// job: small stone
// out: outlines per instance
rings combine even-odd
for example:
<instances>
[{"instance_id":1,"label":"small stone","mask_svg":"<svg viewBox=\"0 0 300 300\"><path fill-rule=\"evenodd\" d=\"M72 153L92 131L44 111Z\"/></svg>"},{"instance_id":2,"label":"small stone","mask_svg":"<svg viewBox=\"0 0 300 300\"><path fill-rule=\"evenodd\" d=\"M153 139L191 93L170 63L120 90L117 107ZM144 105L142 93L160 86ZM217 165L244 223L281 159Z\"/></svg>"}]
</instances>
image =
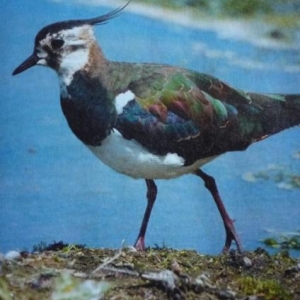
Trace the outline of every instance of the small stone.
<instances>
[{"instance_id":1,"label":"small stone","mask_svg":"<svg viewBox=\"0 0 300 300\"><path fill-rule=\"evenodd\" d=\"M247 257L243 257L243 262L244 266L249 267L253 266L252 265L252 263L251 259L250 259Z\"/></svg>"},{"instance_id":2,"label":"small stone","mask_svg":"<svg viewBox=\"0 0 300 300\"><path fill-rule=\"evenodd\" d=\"M218 293L218 297L221 299L235 299L236 294L230 291L219 291Z\"/></svg>"},{"instance_id":3,"label":"small stone","mask_svg":"<svg viewBox=\"0 0 300 300\"><path fill-rule=\"evenodd\" d=\"M87 274L83 272L74 272L73 276L79 278L88 278L88 274Z\"/></svg>"},{"instance_id":4,"label":"small stone","mask_svg":"<svg viewBox=\"0 0 300 300\"><path fill-rule=\"evenodd\" d=\"M72 268L75 264L76 263L76 259L74 259L68 262L67 263L68 267Z\"/></svg>"},{"instance_id":5,"label":"small stone","mask_svg":"<svg viewBox=\"0 0 300 300\"><path fill-rule=\"evenodd\" d=\"M172 270L176 275L180 275L182 271L182 270L178 262L177 261L173 261L172 264Z\"/></svg>"},{"instance_id":6,"label":"small stone","mask_svg":"<svg viewBox=\"0 0 300 300\"><path fill-rule=\"evenodd\" d=\"M30 286L34 289L38 289L36 290L43 289L48 289L52 287L53 286L53 282L54 274L48 273L44 274L40 274L38 278L34 279L30 284Z\"/></svg>"},{"instance_id":7,"label":"small stone","mask_svg":"<svg viewBox=\"0 0 300 300\"><path fill-rule=\"evenodd\" d=\"M284 274L287 275L291 275L291 274L300 272L300 263L299 263L295 266L293 266L285 270Z\"/></svg>"},{"instance_id":8,"label":"small stone","mask_svg":"<svg viewBox=\"0 0 300 300\"><path fill-rule=\"evenodd\" d=\"M60 258L67 259L69 256L69 254L64 252L61 252L57 253L57 256Z\"/></svg>"},{"instance_id":9,"label":"small stone","mask_svg":"<svg viewBox=\"0 0 300 300\"><path fill-rule=\"evenodd\" d=\"M16 261L21 259L21 256L20 252L13 250L10 251L5 254L5 259L8 260L14 260Z\"/></svg>"},{"instance_id":10,"label":"small stone","mask_svg":"<svg viewBox=\"0 0 300 300\"><path fill-rule=\"evenodd\" d=\"M176 287L176 282L178 279L178 278L176 274L169 270L163 270L159 272L152 272L144 274L142 274L142 278L155 282L160 282L169 290L174 290Z\"/></svg>"},{"instance_id":11,"label":"small stone","mask_svg":"<svg viewBox=\"0 0 300 300\"><path fill-rule=\"evenodd\" d=\"M208 277L204 274L203 274L199 276L195 279L196 286L197 285L202 288L206 288L213 289L216 287L212 285Z\"/></svg>"}]
</instances>

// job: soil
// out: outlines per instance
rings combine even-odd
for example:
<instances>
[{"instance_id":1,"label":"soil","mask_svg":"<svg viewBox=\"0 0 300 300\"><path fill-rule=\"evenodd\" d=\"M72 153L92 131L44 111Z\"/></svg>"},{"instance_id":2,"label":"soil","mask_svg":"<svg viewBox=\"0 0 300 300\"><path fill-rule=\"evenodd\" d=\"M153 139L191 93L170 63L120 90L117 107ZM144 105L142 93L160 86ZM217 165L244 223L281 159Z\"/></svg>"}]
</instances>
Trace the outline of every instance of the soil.
<instances>
[{"instance_id":1,"label":"soil","mask_svg":"<svg viewBox=\"0 0 300 300\"><path fill-rule=\"evenodd\" d=\"M67 245L57 243L38 252L29 253L23 251L17 258L11 259L2 257L0 267L0 300L54 299L75 300L96 299L212 299L300 299L300 259L291 258L286 250L272 256L265 250L260 248L253 252L247 252L239 253L234 251L216 256L203 255L192 250L177 250L165 248L150 248L143 252L139 252L132 248L126 248L118 250L106 249L90 249L83 246Z\"/></svg>"}]
</instances>

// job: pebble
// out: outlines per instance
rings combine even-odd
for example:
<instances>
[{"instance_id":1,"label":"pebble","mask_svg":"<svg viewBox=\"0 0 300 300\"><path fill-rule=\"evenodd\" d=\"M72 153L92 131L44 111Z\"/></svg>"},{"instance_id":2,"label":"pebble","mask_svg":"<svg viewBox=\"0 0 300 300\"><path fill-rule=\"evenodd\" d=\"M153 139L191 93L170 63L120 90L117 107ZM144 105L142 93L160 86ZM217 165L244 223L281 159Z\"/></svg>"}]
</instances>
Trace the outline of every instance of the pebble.
<instances>
[{"instance_id":1,"label":"pebble","mask_svg":"<svg viewBox=\"0 0 300 300\"><path fill-rule=\"evenodd\" d=\"M252 265L252 263L251 259L247 258L249 257L245 257L244 256L243 261L244 266L249 267L253 266Z\"/></svg>"},{"instance_id":2,"label":"pebble","mask_svg":"<svg viewBox=\"0 0 300 300\"><path fill-rule=\"evenodd\" d=\"M50 273L46 273L44 274L40 274L39 277L34 279L30 284L31 288L36 289L49 289L53 286L53 282L54 274Z\"/></svg>"},{"instance_id":3,"label":"pebble","mask_svg":"<svg viewBox=\"0 0 300 300\"><path fill-rule=\"evenodd\" d=\"M231 291L221 291L217 293L219 298L222 299L236 299L236 293Z\"/></svg>"},{"instance_id":4,"label":"pebble","mask_svg":"<svg viewBox=\"0 0 300 300\"><path fill-rule=\"evenodd\" d=\"M73 275L74 277L81 278L88 278L88 274L83 272L74 272Z\"/></svg>"},{"instance_id":5,"label":"pebble","mask_svg":"<svg viewBox=\"0 0 300 300\"><path fill-rule=\"evenodd\" d=\"M14 250L10 250L12 251L8 251L5 255L4 258L7 260L14 260L16 261L21 259L21 255L20 252Z\"/></svg>"},{"instance_id":6,"label":"pebble","mask_svg":"<svg viewBox=\"0 0 300 300\"><path fill-rule=\"evenodd\" d=\"M249 296L245 299L248 300L258 300L259 298L258 297L253 295L254 296Z\"/></svg>"},{"instance_id":7,"label":"pebble","mask_svg":"<svg viewBox=\"0 0 300 300\"><path fill-rule=\"evenodd\" d=\"M285 275L289 275L291 274L300 272L300 263L299 263L295 266L293 266L285 270Z\"/></svg>"}]
</instances>

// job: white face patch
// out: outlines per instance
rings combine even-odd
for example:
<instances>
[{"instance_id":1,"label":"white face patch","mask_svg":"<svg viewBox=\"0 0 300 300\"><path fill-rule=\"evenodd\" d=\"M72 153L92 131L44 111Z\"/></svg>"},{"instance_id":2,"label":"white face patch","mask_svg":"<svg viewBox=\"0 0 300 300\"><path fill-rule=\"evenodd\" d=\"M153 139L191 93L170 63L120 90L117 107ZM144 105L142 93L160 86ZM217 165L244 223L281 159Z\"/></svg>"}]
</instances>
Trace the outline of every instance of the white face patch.
<instances>
[{"instance_id":1,"label":"white face patch","mask_svg":"<svg viewBox=\"0 0 300 300\"><path fill-rule=\"evenodd\" d=\"M62 31L58 37L64 40L63 50L61 54L60 63L58 72L61 79L66 85L69 85L73 78L74 73L84 68L88 64L89 60L89 56L90 46L95 40L91 25L84 25L86 26L77 27L67 30ZM73 46L78 49L72 51Z\"/></svg>"},{"instance_id":2,"label":"white face patch","mask_svg":"<svg viewBox=\"0 0 300 300\"><path fill-rule=\"evenodd\" d=\"M88 64L89 60L89 54L91 45L95 42L94 32L93 34L92 26L88 25L84 25L65 30L61 30L60 32L47 35L40 43L37 54L40 59L38 64L43 65L47 65L47 57L49 54L44 49L49 49L58 56L58 66L56 70L60 78L60 81L66 85L69 85L73 78L74 73L83 68ZM61 48L57 49L52 49L51 42L56 39L60 39L64 42Z\"/></svg>"},{"instance_id":3,"label":"white face patch","mask_svg":"<svg viewBox=\"0 0 300 300\"><path fill-rule=\"evenodd\" d=\"M47 66L47 62L46 59L43 58L41 59L37 62L37 65L46 66Z\"/></svg>"},{"instance_id":4,"label":"white face patch","mask_svg":"<svg viewBox=\"0 0 300 300\"><path fill-rule=\"evenodd\" d=\"M123 112L123 108L127 105L127 103L135 98L135 95L129 90L124 93L121 93L116 96L115 101L115 105L117 113L117 114L121 114Z\"/></svg>"},{"instance_id":5,"label":"white face patch","mask_svg":"<svg viewBox=\"0 0 300 300\"><path fill-rule=\"evenodd\" d=\"M37 65L46 66L47 66L47 60L46 60L48 56L48 53L44 51L41 47L38 47L37 50L37 56L39 59L37 63Z\"/></svg>"},{"instance_id":6,"label":"white face patch","mask_svg":"<svg viewBox=\"0 0 300 300\"><path fill-rule=\"evenodd\" d=\"M42 49L38 48L38 51L37 56L41 59L47 58L48 54Z\"/></svg>"},{"instance_id":7,"label":"white face patch","mask_svg":"<svg viewBox=\"0 0 300 300\"><path fill-rule=\"evenodd\" d=\"M61 59L61 61L58 73L62 81L67 85L69 85L73 78L74 73L82 69L88 64L89 58L89 49L84 48L65 54Z\"/></svg>"}]
</instances>

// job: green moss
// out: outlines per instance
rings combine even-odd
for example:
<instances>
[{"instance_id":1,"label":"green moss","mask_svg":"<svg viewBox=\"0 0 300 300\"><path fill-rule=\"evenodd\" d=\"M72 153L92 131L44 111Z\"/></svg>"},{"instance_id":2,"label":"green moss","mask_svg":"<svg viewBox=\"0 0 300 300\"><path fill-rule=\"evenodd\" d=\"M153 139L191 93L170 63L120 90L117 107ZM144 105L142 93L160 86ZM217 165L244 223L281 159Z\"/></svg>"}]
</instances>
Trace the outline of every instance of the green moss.
<instances>
[{"instance_id":1,"label":"green moss","mask_svg":"<svg viewBox=\"0 0 300 300\"><path fill-rule=\"evenodd\" d=\"M256 0L241 1L235 0L225 0L221 5L222 10L223 14L225 14L231 16L252 16L256 14L265 14L273 12L272 7L268 1Z\"/></svg>"},{"instance_id":2,"label":"green moss","mask_svg":"<svg viewBox=\"0 0 300 300\"><path fill-rule=\"evenodd\" d=\"M273 24L281 28L291 29L300 26L299 13L293 7L297 8L297 0L249 0L245 1L235 0L217 0L213 1L205 0L176 0L172 1L160 0L136 0L136 2L140 2L158 6L173 10L179 10L190 9L196 18L200 17L216 17L237 18L242 17L253 18L258 17L263 18L263 21ZM274 34L275 38L278 35Z\"/></svg>"},{"instance_id":3,"label":"green moss","mask_svg":"<svg viewBox=\"0 0 300 300\"><path fill-rule=\"evenodd\" d=\"M288 250L300 250L300 234L296 235L297 234L290 236L286 236L282 235L278 237L276 237L266 238L263 242L266 246L274 248L278 248Z\"/></svg>"},{"instance_id":4,"label":"green moss","mask_svg":"<svg viewBox=\"0 0 300 300\"><path fill-rule=\"evenodd\" d=\"M5 278L1 277L0 278L0 299L3 300L10 300L14 299L12 297L12 293L11 295L9 284Z\"/></svg>"},{"instance_id":5,"label":"green moss","mask_svg":"<svg viewBox=\"0 0 300 300\"><path fill-rule=\"evenodd\" d=\"M241 278L237 281L240 286L241 291L247 295L258 295L262 297L267 300L276 299L280 299L285 300L292 299L292 297L280 284L273 280L255 278L251 276L248 276Z\"/></svg>"},{"instance_id":6,"label":"green moss","mask_svg":"<svg viewBox=\"0 0 300 300\"><path fill-rule=\"evenodd\" d=\"M263 243L267 246L275 248L278 248L279 246L279 245L278 241L274 238L265 238L267 239L263 240Z\"/></svg>"},{"instance_id":7,"label":"green moss","mask_svg":"<svg viewBox=\"0 0 300 300\"><path fill-rule=\"evenodd\" d=\"M293 28L300 25L299 14L295 13L283 14L278 14L272 13L266 16L265 15L265 20L269 23L276 25L282 28L286 28L288 29Z\"/></svg>"}]
</instances>

